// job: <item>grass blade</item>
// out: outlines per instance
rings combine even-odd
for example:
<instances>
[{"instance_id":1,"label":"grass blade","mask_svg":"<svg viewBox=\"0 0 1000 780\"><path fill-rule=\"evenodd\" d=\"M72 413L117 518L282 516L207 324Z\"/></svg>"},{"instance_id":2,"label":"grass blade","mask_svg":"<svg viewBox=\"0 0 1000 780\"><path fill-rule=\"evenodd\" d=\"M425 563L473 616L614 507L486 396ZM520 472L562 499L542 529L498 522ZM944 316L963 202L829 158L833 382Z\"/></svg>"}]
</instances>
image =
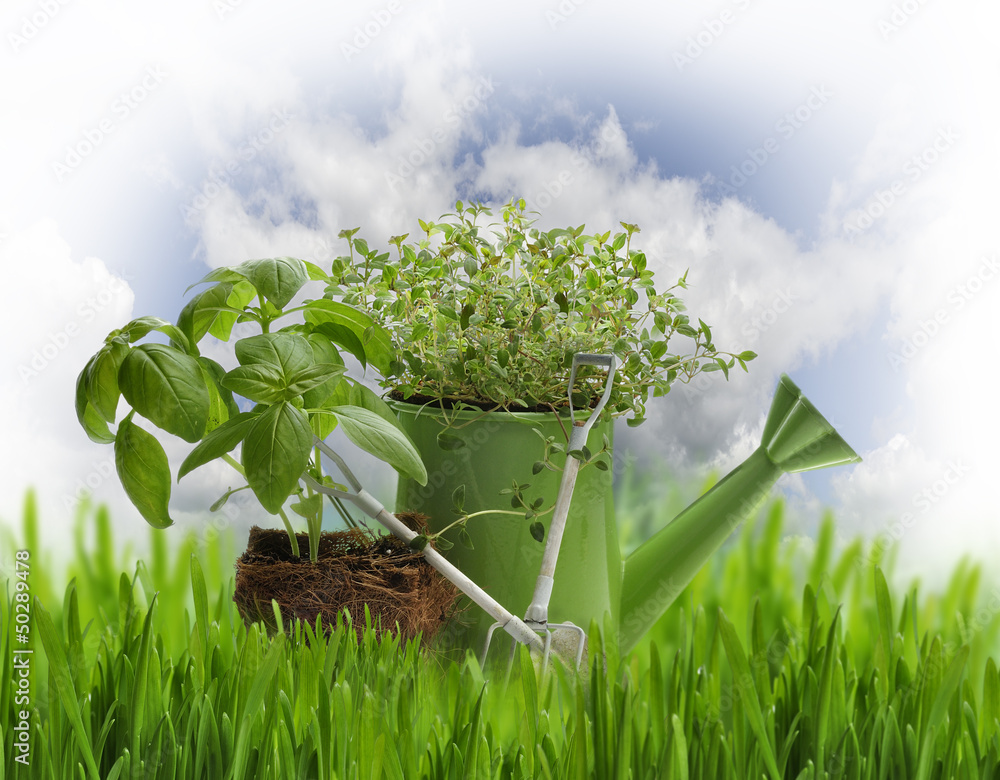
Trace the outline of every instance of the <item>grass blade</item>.
<instances>
[{"instance_id":1,"label":"grass blade","mask_svg":"<svg viewBox=\"0 0 1000 780\"><path fill-rule=\"evenodd\" d=\"M83 756L89 776L94 780L101 780L91 747L90 739L82 720L76 691L74 687L72 676L61 639L49 614L36 597L34 605L36 624L49 664L50 674L56 685L59 697L76 735L78 746Z\"/></svg>"},{"instance_id":2,"label":"grass blade","mask_svg":"<svg viewBox=\"0 0 1000 780\"><path fill-rule=\"evenodd\" d=\"M263 705L266 692L283 656L285 638L284 634L279 634L272 640L271 645L260 667L255 674L243 711L245 715L240 722L236 740L236 745L233 763L233 770L241 771L246 759L247 741L251 725Z\"/></svg>"},{"instance_id":3,"label":"grass blade","mask_svg":"<svg viewBox=\"0 0 1000 780\"><path fill-rule=\"evenodd\" d=\"M986 662L982 711L980 719L980 743L984 746L991 740L1000 720L1000 676L993 658L988 658Z\"/></svg>"},{"instance_id":4,"label":"grass blade","mask_svg":"<svg viewBox=\"0 0 1000 780\"><path fill-rule=\"evenodd\" d=\"M930 714L920 750L920 756L918 765L917 780L923 780L930 776L931 767L935 759L933 752L935 736L943 722L953 695L958 689L964 673L969 654L969 645L963 645L956 654L946 671L938 688Z\"/></svg>"},{"instance_id":5,"label":"grass blade","mask_svg":"<svg viewBox=\"0 0 1000 780\"><path fill-rule=\"evenodd\" d=\"M744 705L745 714L756 737L767 768L774 780L781 780L781 775L778 769L770 741L767 736L764 720L749 664L735 629L720 608L719 613L719 627L727 656L733 671L734 687Z\"/></svg>"}]
</instances>

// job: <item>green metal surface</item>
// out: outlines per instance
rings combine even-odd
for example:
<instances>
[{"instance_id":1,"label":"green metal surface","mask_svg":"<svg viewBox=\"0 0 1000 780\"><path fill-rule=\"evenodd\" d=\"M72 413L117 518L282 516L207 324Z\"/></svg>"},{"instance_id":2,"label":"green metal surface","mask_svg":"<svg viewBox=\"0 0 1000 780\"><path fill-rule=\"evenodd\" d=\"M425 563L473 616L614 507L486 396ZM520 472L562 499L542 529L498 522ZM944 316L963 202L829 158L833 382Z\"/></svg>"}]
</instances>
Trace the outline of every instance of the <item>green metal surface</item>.
<instances>
[{"instance_id":1,"label":"green metal surface","mask_svg":"<svg viewBox=\"0 0 1000 780\"><path fill-rule=\"evenodd\" d=\"M622 562L615 523L611 473L591 467L580 470L555 576L549 620L568 621L588 629L592 620L615 627L620 653L629 652L687 585L702 566L743 521L757 511L782 473L805 471L861 460L786 375L781 376L758 450ZM461 449L443 450L436 441L443 428L440 413L399 402L393 406L424 460L429 476L426 487L400 477L396 508L428 514L432 531L453 522L452 493L460 485L466 485L465 512L488 510L512 511L510 498L499 493L513 482L532 484L526 499L543 498L545 508L554 504L561 474L546 470L532 476L532 464L542 458L544 445L533 429L564 439L564 429L552 414L448 413L457 424L447 432L466 441ZM475 550L464 548L453 531L446 537L456 545L445 555L511 612L522 616L530 601L544 546L532 538L523 515L492 514L471 519L468 526ZM480 649L492 619L473 607L466 611L447 637L450 645ZM588 446L600 450L602 435L613 436L611 422L593 429Z\"/></svg>"},{"instance_id":2,"label":"green metal surface","mask_svg":"<svg viewBox=\"0 0 1000 780\"><path fill-rule=\"evenodd\" d=\"M681 513L629 556L624 565L619 643L621 652L628 652L673 602L709 558L741 523L759 509L782 473L803 471L861 461L859 457L806 398L786 374L781 376L765 426L760 447L709 491Z\"/></svg>"},{"instance_id":3,"label":"green metal surface","mask_svg":"<svg viewBox=\"0 0 1000 780\"><path fill-rule=\"evenodd\" d=\"M532 465L543 457L544 447L534 428L563 442L569 419L559 423L553 414L524 414L448 412L449 417L458 416L447 434L461 438L467 444L459 450L443 450L435 438L443 430L440 412L397 402L393 407L423 458L429 477L426 487L404 477L399 480L395 509L421 512L428 516L432 531L444 527L457 517L452 508L452 491L465 484L465 511L470 514L485 510L512 511L510 496L499 493L514 482L531 484L524 496L530 501L542 496L546 509L555 502L562 473L545 470L533 476ZM559 557L549 614L551 622L571 621L585 628L608 612L616 623L620 597L621 565L614 511L611 474L589 465L579 472ZM467 525L475 549L464 548L453 530L444 536L455 544L443 554L514 614L523 616L531 601L544 547L530 535L529 523L522 514L491 514L472 518ZM444 640L447 644L481 650L492 619L473 606L465 612ZM613 436L611 423L594 425L587 443L595 452L602 447L602 435ZM542 519L547 533L551 513Z\"/></svg>"}]
</instances>

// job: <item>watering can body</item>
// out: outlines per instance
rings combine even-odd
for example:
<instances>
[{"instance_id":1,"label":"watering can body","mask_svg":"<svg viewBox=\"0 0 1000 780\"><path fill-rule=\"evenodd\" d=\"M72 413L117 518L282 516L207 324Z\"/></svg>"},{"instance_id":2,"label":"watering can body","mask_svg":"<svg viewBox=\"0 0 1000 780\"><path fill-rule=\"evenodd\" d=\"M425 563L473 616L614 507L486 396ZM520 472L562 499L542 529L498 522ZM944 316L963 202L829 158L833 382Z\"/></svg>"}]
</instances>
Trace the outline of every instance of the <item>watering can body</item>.
<instances>
[{"instance_id":1,"label":"watering can body","mask_svg":"<svg viewBox=\"0 0 1000 780\"><path fill-rule=\"evenodd\" d=\"M757 511L782 473L804 471L861 460L786 375L782 375L764 428L761 445L745 461L625 559L621 557L614 514L611 473L588 467L580 471L555 573L549 620L571 622L587 629L593 620L612 629L620 653L629 652L680 594L702 566L743 521ZM558 488L559 474L546 470L532 476L532 464L541 459L543 445L534 428L544 435L561 435L564 427L552 414L501 415L460 412L456 421L467 440L464 448L443 451L436 441L443 421L414 407L396 403L397 414L424 459L429 477L426 487L401 477L395 507L428 514L431 530L443 528L455 518L451 497L458 485L465 485L465 513L490 512L467 522L474 549L464 548L455 533L445 536L456 545L445 555L514 614L523 614L529 605L544 546L530 535L529 522L500 491L515 484L532 484L523 494L530 501L543 496L545 508L551 505ZM470 608L456 619L446 641L461 647L480 647L492 619ZM611 422L594 426L588 446L599 451L603 435L611 439Z\"/></svg>"},{"instance_id":2,"label":"watering can body","mask_svg":"<svg viewBox=\"0 0 1000 780\"><path fill-rule=\"evenodd\" d=\"M530 605L545 546L530 534L530 520L512 506L511 495L500 491L530 483L523 496L530 503L542 497L546 509L554 503L562 473L546 469L533 476L532 465L543 457L544 447L536 431L563 441L569 419L558 421L552 413L525 414L450 412L449 436L459 437L466 443L460 449L444 450L436 442L444 422L439 415L410 405L393 403L396 414L424 460L429 479L424 487L410 479L400 477L395 508L427 514L430 530L442 529L456 519L452 497L456 488L464 486L464 512L477 515L466 523L473 549L463 546L456 529L443 535L454 545L443 554L512 613L523 616ZM555 574L548 618L553 621L570 621L587 629L592 617L602 620L606 612L616 622L621 599L622 567L615 519L611 472L585 466L578 475ZM436 644L481 650L493 619L474 607L464 609L436 639ZM609 422L593 426L587 444L594 452L602 449L602 436L613 437L613 425ZM547 535L551 513L541 518ZM561 458L553 460L561 468Z\"/></svg>"}]
</instances>

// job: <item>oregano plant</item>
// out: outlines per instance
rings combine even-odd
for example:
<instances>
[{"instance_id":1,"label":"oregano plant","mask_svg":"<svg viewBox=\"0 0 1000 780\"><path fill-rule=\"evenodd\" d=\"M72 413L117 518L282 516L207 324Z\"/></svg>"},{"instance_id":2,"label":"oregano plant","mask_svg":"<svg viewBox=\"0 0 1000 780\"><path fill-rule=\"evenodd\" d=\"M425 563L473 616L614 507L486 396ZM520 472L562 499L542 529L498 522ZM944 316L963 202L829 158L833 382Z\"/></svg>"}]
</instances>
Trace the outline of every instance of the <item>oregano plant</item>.
<instances>
[{"instance_id":1,"label":"oregano plant","mask_svg":"<svg viewBox=\"0 0 1000 780\"><path fill-rule=\"evenodd\" d=\"M395 357L383 374L382 386L396 400L428 405L439 410L438 446L447 450L465 447L463 438L452 433L467 424L457 412L465 409L566 412L567 386L575 353L614 354L618 367L610 398L601 415L606 419L624 416L632 427L645 421L648 398L666 395L675 381L687 382L702 372L722 371L726 378L737 364L745 371L755 352L725 352L716 348L710 324L689 314L680 295L687 286L687 271L666 288L650 267L645 254L636 244L640 226L622 221L620 231L588 232L584 225L539 231L521 199L509 201L495 213L485 204L456 202L455 210L436 221L418 220L420 233L414 241L406 234L391 236L385 249L372 246L355 228L340 231L349 253L332 261L324 297L363 308L390 336ZM501 513L524 515L536 540L544 531L539 519L553 510L528 495L530 483L516 480L508 490L511 506ZM594 406L603 389L603 375L585 367L578 373L571 400L578 410ZM469 544L464 525L476 515L464 512L464 495L452 496L456 520L443 531L458 527L458 541ZM558 470L548 454L564 451L565 445L548 441L544 457L533 469ZM602 453L566 453L598 468L608 468ZM449 544L440 532L424 539L440 545Z\"/></svg>"},{"instance_id":2,"label":"oregano plant","mask_svg":"<svg viewBox=\"0 0 1000 780\"><path fill-rule=\"evenodd\" d=\"M647 399L667 394L675 380L689 381L701 372L721 371L726 376L737 363L742 368L757 355L751 351L732 353L716 349L711 327L701 319L692 320L679 294L687 286L687 272L665 289L649 267L645 253L633 245L639 226L621 221L621 232L586 233L585 226L540 231L526 213L523 199L502 206L499 221L482 224L493 212L485 205L457 203L455 211L436 222L418 221L423 235L408 243L409 233L389 238L393 251L380 251L358 236L358 228L341 231L350 255L333 259L325 297L363 308L389 333L396 356L383 375L383 386L399 398L455 408L465 406L509 410L558 410L566 405L566 385L574 353L615 354L620 369L604 416L628 416L630 426L644 421ZM596 400L600 387L583 383L574 402L584 406ZM673 346L679 336L683 347Z\"/></svg>"},{"instance_id":3,"label":"oregano plant","mask_svg":"<svg viewBox=\"0 0 1000 780\"><path fill-rule=\"evenodd\" d=\"M289 306L308 280L327 280L327 275L315 265L299 259L282 257L248 261L238 266L215 269L194 286L207 285L184 306L175 324L156 317L140 317L111 332L77 377L76 398L77 418L92 441L114 444L116 470L127 495L148 524L161 529L172 524L169 507L173 473L162 445L137 419L195 445L177 470L177 480L216 458L228 463L245 484L229 489L211 508L217 511L236 490L250 489L267 512L281 516L296 557L300 552L286 506L307 520L311 560L316 561L324 506L322 496L299 482L304 471L326 484L314 438L325 439L338 426L353 443L421 483L427 481L423 462L386 403L366 386L347 376L341 350L386 376L395 357L391 337L366 310L343 303L320 298ZM238 323L250 323L256 332L233 341L233 349L238 366L229 371L200 352L199 344L207 335L228 343ZM280 320L301 311L303 320L278 327ZM122 399L129 408L118 417ZM143 341L156 334L162 341ZM239 446L239 460L231 454Z\"/></svg>"}]
</instances>

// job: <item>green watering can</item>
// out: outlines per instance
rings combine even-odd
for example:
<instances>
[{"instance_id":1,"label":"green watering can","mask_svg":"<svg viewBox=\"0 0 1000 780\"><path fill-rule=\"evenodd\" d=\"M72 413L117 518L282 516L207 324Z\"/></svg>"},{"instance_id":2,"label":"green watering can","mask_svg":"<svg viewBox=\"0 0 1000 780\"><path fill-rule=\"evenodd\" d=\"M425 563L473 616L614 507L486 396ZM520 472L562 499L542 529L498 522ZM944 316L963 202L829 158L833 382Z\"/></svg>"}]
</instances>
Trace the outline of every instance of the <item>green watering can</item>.
<instances>
[{"instance_id":1,"label":"green watering can","mask_svg":"<svg viewBox=\"0 0 1000 780\"><path fill-rule=\"evenodd\" d=\"M593 621L611 627L620 653L629 653L739 524L759 509L782 472L798 472L861 461L859 457L785 374L781 376L765 426L761 444L744 462L623 560L618 543L610 473L587 467L580 471L566 524L549 609L550 618L586 627ZM546 470L532 477L530 465L541 458L543 445L537 434L563 436L563 427L552 414L477 414L473 412L448 412L449 434L465 436L465 447L443 451L437 440L443 421L427 408L398 403L393 406L424 460L430 478L426 487L401 477L395 507L428 514L431 529L444 527L453 520L452 493L460 484L465 486L465 513L485 512L467 523L473 549L457 544L444 555L513 614L523 614L530 603L544 547L532 538L523 515L517 517L500 491L515 483L532 483L525 495L530 499L536 492L555 497L560 477ZM462 613L447 637L455 646L481 648L493 619L474 607ZM601 449L602 435L612 439L613 426L607 422L595 425L588 443L593 452Z\"/></svg>"}]
</instances>

